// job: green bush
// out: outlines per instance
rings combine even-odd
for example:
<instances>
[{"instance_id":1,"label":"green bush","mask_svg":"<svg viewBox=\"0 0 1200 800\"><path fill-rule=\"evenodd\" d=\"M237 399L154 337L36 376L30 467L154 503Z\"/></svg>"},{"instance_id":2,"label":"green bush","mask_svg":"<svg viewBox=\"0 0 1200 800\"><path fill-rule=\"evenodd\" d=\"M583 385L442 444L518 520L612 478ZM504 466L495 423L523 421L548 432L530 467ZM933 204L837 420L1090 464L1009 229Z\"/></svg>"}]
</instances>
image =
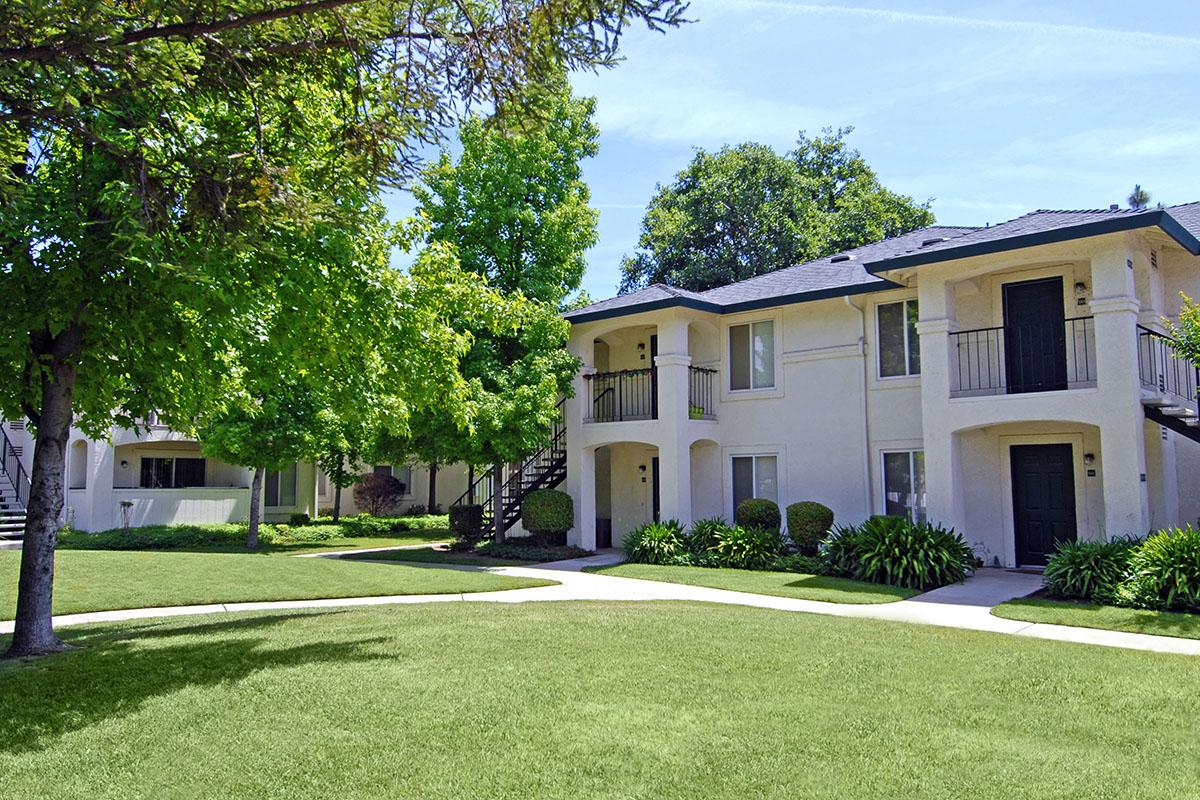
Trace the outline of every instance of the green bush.
<instances>
[{"instance_id":1,"label":"green bush","mask_svg":"<svg viewBox=\"0 0 1200 800\"><path fill-rule=\"evenodd\" d=\"M718 541L711 551L719 556L721 566L732 568L749 569L767 569L775 562L779 555L782 547L781 537L777 529L749 528L738 526L722 528L717 534Z\"/></svg>"},{"instance_id":2,"label":"green bush","mask_svg":"<svg viewBox=\"0 0 1200 800\"><path fill-rule=\"evenodd\" d=\"M1120 590L1124 602L1151 609L1164 610L1200 611L1200 530L1189 525L1183 528L1165 529L1151 536L1131 550L1129 560L1129 578Z\"/></svg>"},{"instance_id":3,"label":"green bush","mask_svg":"<svg viewBox=\"0 0 1200 800\"><path fill-rule=\"evenodd\" d=\"M454 550L470 550L482 539L483 511L483 506L479 504L463 504L450 506L448 520L449 526L456 539Z\"/></svg>"},{"instance_id":4,"label":"green bush","mask_svg":"<svg viewBox=\"0 0 1200 800\"><path fill-rule=\"evenodd\" d=\"M834 520L834 512L823 504L811 501L803 501L788 505L786 509L788 536L801 554L809 556L816 556L820 543L831 530Z\"/></svg>"},{"instance_id":5,"label":"green bush","mask_svg":"<svg viewBox=\"0 0 1200 800\"><path fill-rule=\"evenodd\" d=\"M311 517L306 513L301 512L299 513L294 513L290 515L288 524L294 526L303 526L311 523Z\"/></svg>"},{"instance_id":6,"label":"green bush","mask_svg":"<svg viewBox=\"0 0 1200 800\"><path fill-rule=\"evenodd\" d=\"M697 520L693 523L688 533L687 540L687 548L692 554L697 555L708 553L717 543L720 532L729 526L723 518L714 517Z\"/></svg>"},{"instance_id":7,"label":"green bush","mask_svg":"<svg viewBox=\"0 0 1200 800\"><path fill-rule=\"evenodd\" d=\"M190 525L157 525L131 528L127 531L121 528L92 533L71 532L67 534L60 531L58 546L65 549L132 550L198 549L220 547L245 547L247 526L243 524L228 523L224 524ZM273 526L263 524L260 528L260 539L267 543L273 536Z\"/></svg>"},{"instance_id":8,"label":"green bush","mask_svg":"<svg viewBox=\"0 0 1200 800\"><path fill-rule=\"evenodd\" d=\"M687 556L687 547L682 528L678 521L670 520L644 525L630 532L624 537L623 545L629 560L636 563L655 564L677 564Z\"/></svg>"},{"instance_id":9,"label":"green bush","mask_svg":"<svg viewBox=\"0 0 1200 800\"><path fill-rule=\"evenodd\" d=\"M522 524L525 529L541 539L557 545L565 545L565 536L574 525L574 512L572 498L566 492L550 489L540 489L529 493L522 502L521 511Z\"/></svg>"},{"instance_id":10,"label":"green bush","mask_svg":"<svg viewBox=\"0 0 1200 800\"><path fill-rule=\"evenodd\" d=\"M1054 596L1108 602L1113 600L1120 585L1128 576L1130 556L1134 548L1141 544L1137 539L1121 538L1108 542L1094 541L1061 542L1054 553L1048 558L1044 573L1044 579L1048 592Z\"/></svg>"},{"instance_id":11,"label":"green bush","mask_svg":"<svg viewBox=\"0 0 1200 800\"><path fill-rule=\"evenodd\" d=\"M820 575L824 573L824 563L820 557L799 553L779 557L769 566L772 571L791 572L814 575Z\"/></svg>"},{"instance_id":12,"label":"green bush","mask_svg":"<svg viewBox=\"0 0 1200 800\"><path fill-rule=\"evenodd\" d=\"M376 517L364 514L351 517L343 517L340 523L344 536L352 538L357 537L384 536L411 531L445 529L449 528L449 518L445 515L436 515L393 517Z\"/></svg>"},{"instance_id":13,"label":"green bush","mask_svg":"<svg viewBox=\"0 0 1200 800\"><path fill-rule=\"evenodd\" d=\"M519 540L510 540L501 544L489 542L481 546L474 551L478 554L494 558L540 562L556 561L589 556L593 552L572 546L549 546L523 543Z\"/></svg>"},{"instance_id":14,"label":"green bush","mask_svg":"<svg viewBox=\"0 0 1200 800\"><path fill-rule=\"evenodd\" d=\"M768 499L753 498L742 501L735 510L735 521L738 526L755 529L779 531L781 526L781 516L778 504Z\"/></svg>"},{"instance_id":15,"label":"green bush","mask_svg":"<svg viewBox=\"0 0 1200 800\"><path fill-rule=\"evenodd\" d=\"M836 528L822 544L822 556L831 574L877 583L924 591L964 580L975 567L974 553L961 535L937 525L913 522L905 518L876 516L861 525Z\"/></svg>"}]
</instances>

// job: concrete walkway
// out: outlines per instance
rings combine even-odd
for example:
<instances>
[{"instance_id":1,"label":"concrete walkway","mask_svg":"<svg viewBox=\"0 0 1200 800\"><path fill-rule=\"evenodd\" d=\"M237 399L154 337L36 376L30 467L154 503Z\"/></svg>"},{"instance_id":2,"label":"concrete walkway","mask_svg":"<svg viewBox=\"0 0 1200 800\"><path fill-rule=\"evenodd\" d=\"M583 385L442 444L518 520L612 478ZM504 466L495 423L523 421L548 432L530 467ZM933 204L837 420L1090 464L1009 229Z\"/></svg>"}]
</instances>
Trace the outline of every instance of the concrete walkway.
<instances>
[{"instance_id":1,"label":"concrete walkway","mask_svg":"<svg viewBox=\"0 0 1200 800\"><path fill-rule=\"evenodd\" d=\"M604 600L611 601L694 601L938 626L1095 645L1200 656L1200 640L1195 640L1007 620L990 615L990 609L1001 602L1030 594L1042 586L1040 575L985 568L967 581L894 603L851 605L754 594L703 587L585 573L584 568L618 563L624 558L614 550L589 557L533 566L495 567L421 564L431 566L557 581L557 585L469 594L407 595L286 601L249 602L105 611L54 617L56 627L102 622L232 612L336 608L438 602L509 602ZM0 622L0 633L12 632L13 622ZM341 553L321 553L325 557L337 557Z\"/></svg>"}]
</instances>

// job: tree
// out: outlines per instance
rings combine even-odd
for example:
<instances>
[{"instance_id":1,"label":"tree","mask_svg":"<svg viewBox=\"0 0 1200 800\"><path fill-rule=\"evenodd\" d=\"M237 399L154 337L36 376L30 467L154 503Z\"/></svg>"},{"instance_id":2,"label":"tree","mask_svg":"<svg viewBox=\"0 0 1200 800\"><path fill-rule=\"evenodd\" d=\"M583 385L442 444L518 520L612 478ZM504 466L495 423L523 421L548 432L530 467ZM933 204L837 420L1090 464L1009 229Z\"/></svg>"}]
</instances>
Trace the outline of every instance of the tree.
<instances>
[{"instance_id":1,"label":"tree","mask_svg":"<svg viewBox=\"0 0 1200 800\"><path fill-rule=\"evenodd\" d=\"M355 485L354 496L357 505L372 516L381 516L393 507L406 491L404 484L392 475L370 473L362 476L361 480Z\"/></svg>"},{"instance_id":2,"label":"tree","mask_svg":"<svg viewBox=\"0 0 1200 800\"><path fill-rule=\"evenodd\" d=\"M1182 301L1178 324L1168 323L1168 328L1172 338L1172 346L1176 357L1187 361L1196 368L1200 368L1200 306L1185 294L1181 294Z\"/></svg>"},{"instance_id":3,"label":"tree","mask_svg":"<svg viewBox=\"0 0 1200 800\"><path fill-rule=\"evenodd\" d=\"M483 99L504 110L526 84L557 69L614 64L620 31L637 20L658 31L679 23L684 6L674 0L544 0L396 5L373 0L267 1L250 8L239 0L164 0L137 4L13 0L0 11L0 294L38 302L4 303L0 315L7 336L0 345L0 408L7 417L28 416L36 437L11 656L36 655L62 647L51 626L54 547L63 500L64 447L73 420L94 437L153 412L180 430L241 401L241 349L258 338L253 310L261 290L297 279L285 259L245 258L246 252L271 251L280 229L302 232L313 218L334 216L321 186L356 186L367 192L411 174L420 145L430 142L470 104Z\"/></svg>"},{"instance_id":4,"label":"tree","mask_svg":"<svg viewBox=\"0 0 1200 800\"><path fill-rule=\"evenodd\" d=\"M1140 184L1135 184L1134 188L1127 199L1129 207L1133 209L1138 210L1148 207L1152 199L1150 193L1143 189Z\"/></svg>"},{"instance_id":5,"label":"tree","mask_svg":"<svg viewBox=\"0 0 1200 800\"><path fill-rule=\"evenodd\" d=\"M627 293L657 282L695 291L707 290L927 226L934 222L929 200L921 205L884 187L856 149L849 148L844 139L853 129L846 127L811 138L800 132L796 149L784 155L756 142L724 147L715 153L698 150L690 165L676 175L673 184L658 187L644 217L638 252L623 260L620 292Z\"/></svg>"}]
</instances>

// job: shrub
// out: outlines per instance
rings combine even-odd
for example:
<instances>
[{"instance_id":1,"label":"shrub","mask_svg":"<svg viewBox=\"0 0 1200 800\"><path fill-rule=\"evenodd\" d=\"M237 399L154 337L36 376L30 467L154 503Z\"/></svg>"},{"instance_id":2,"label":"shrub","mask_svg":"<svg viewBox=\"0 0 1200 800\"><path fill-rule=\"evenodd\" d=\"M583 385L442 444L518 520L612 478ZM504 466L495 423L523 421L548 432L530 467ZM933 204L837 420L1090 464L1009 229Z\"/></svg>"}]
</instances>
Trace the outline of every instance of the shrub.
<instances>
[{"instance_id":1,"label":"shrub","mask_svg":"<svg viewBox=\"0 0 1200 800\"><path fill-rule=\"evenodd\" d=\"M629 560L636 563L655 564L668 564L679 563L680 558L687 555L686 543L681 525L675 520L645 524L624 536L623 545Z\"/></svg>"},{"instance_id":2,"label":"shrub","mask_svg":"<svg viewBox=\"0 0 1200 800\"><path fill-rule=\"evenodd\" d=\"M522 502L521 512L522 526L540 540L548 544L564 545L567 532L573 527L574 521L573 499L569 495L561 491L550 489L540 489L529 493Z\"/></svg>"},{"instance_id":3,"label":"shrub","mask_svg":"<svg viewBox=\"0 0 1200 800\"><path fill-rule=\"evenodd\" d=\"M788 535L800 553L809 556L816 556L820 543L829 532L834 522L834 512L822 504L811 501L803 501L788 505L786 509Z\"/></svg>"},{"instance_id":4,"label":"shrub","mask_svg":"<svg viewBox=\"0 0 1200 800\"><path fill-rule=\"evenodd\" d=\"M478 554L494 558L542 562L555 561L589 556L595 553L573 546L549 546L523 543L518 540L510 540L501 544L489 542L481 546L474 551Z\"/></svg>"},{"instance_id":5,"label":"shrub","mask_svg":"<svg viewBox=\"0 0 1200 800\"><path fill-rule=\"evenodd\" d=\"M720 532L729 526L723 518L713 517L695 521L690 528L687 539L687 548L693 554L698 555L708 553L717 543Z\"/></svg>"},{"instance_id":6,"label":"shrub","mask_svg":"<svg viewBox=\"0 0 1200 800\"><path fill-rule=\"evenodd\" d=\"M354 485L353 494L357 506L372 516L379 517L395 506L404 494L405 486L400 480L391 475L375 473L367 473Z\"/></svg>"},{"instance_id":7,"label":"shrub","mask_svg":"<svg viewBox=\"0 0 1200 800\"><path fill-rule=\"evenodd\" d=\"M482 539L483 506L479 504L452 505L449 510L449 526L455 537L456 541L454 549L459 550L470 550Z\"/></svg>"},{"instance_id":8,"label":"shrub","mask_svg":"<svg viewBox=\"0 0 1200 800\"><path fill-rule=\"evenodd\" d=\"M876 516L859 526L837 528L823 543L823 559L832 574L923 591L965 580L975 565L973 551L960 534L936 525L912 522L906 518Z\"/></svg>"},{"instance_id":9,"label":"shrub","mask_svg":"<svg viewBox=\"0 0 1200 800\"><path fill-rule=\"evenodd\" d=\"M311 523L311 517L306 513L294 513L290 515L288 524L294 526L303 526Z\"/></svg>"},{"instance_id":10,"label":"shrub","mask_svg":"<svg viewBox=\"0 0 1200 800\"><path fill-rule=\"evenodd\" d=\"M449 525L447 515L429 515L417 517L372 517L365 514L342 518L340 523L344 537L386 536L411 531L446 529Z\"/></svg>"},{"instance_id":11,"label":"shrub","mask_svg":"<svg viewBox=\"0 0 1200 800\"><path fill-rule=\"evenodd\" d=\"M777 503L768 499L752 498L742 501L737 507L735 513L735 521L738 526L755 529L779 531L781 526L781 515Z\"/></svg>"},{"instance_id":12,"label":"shrub","mask_svg":"<svg viewBox=\"0 0 1200 800\"><path fill-rule=\"evenodd\" d=\"M1162 610L1200 611L1200 530L1189 525L1182 528L1165 529L1151 536L1131 550L1129 561L1129 578L1120 590L1125 601L1147 608Z\"/></svg>"},{"instance_id":13,"label":"shrub","mask_svg":"<svg viewBox=\"0 0 1200 800\"><path fill-rule=\"evenodd\" d=\"M1044 574L1045 585L1050 594L1061 597L1103 601L1110 601L1114 598L1117 588L1127 578L1131 551L1140 543L1135 539L1122 538L1107 542L1095 541L1081 541L1060 543L1055 551L1048 559Z\"/></svg>"},{"instance_id":14,"label":"shrub","mask_svg":"<svg viewBox=\"0 0 1200 800\"><path fill-rule=\"evenodd\" d=\"M720 566L744 569L765 569L775 562L780 553L782 545L781 537L777 529L749 528L738 526L722 528L718 533L718 540L712 551L720 557Z\"/></svg>"},{"instance_id":15,"label":"shrub","mask_svg":"<svg viewBox=\"0 0 1200 800\"><path fill-rule=\"evenodd\" d=\"M403 512L405 516L422 516L426 514L426 507L422 504L412 504Z\"/></svg>"},{"instance_id":16,"label":"shrub","mask_svg":"<svg viewBox=\"0 0 1200 800\"><path fill-rule=\"evenodd\" d=\"M820 557L798 553L779 557L770 565L770 569L776 571L800 573L814 575L824 574L824 563Z\"/></svg>"}]
</instances>

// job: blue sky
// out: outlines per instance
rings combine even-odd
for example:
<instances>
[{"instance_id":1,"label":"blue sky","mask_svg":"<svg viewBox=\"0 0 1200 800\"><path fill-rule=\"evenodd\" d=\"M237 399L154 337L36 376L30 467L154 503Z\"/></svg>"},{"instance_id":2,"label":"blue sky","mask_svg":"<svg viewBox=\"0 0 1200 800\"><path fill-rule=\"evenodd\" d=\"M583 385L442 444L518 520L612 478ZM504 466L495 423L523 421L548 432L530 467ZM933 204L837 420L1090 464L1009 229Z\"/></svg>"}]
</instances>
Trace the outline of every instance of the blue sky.
<instances>
[{"instance_id":1,"label":"blue sky","mask_svg":"<svg viewBox=\"0 0 1200 800\"><path fill-rule=\"evenodd\" d=\"M996 223L1036 208L1092 208L1123 201L1136 181L1166 205L1200 198L1200 2L1179 0L1168 2L879 2L856 5L800 3L789 0L695 0L689 14L695 23L662 35L636 30L622 40L625 60L613 70L573 76L577 93L596 96L601 153L584 166L594 205L600 212L600 243L590 251L584 287L596 300L616 293L621 255L634 250L643 213L657 183L667 183L691 158L695 149L752 140L789 150L799 130L854 125L851 139L888 187L922 200L930 198L939 221L950 224ZM392 204L396 216L407 212L407 198L395 195Z\"/></svg>"}]
</instances>

